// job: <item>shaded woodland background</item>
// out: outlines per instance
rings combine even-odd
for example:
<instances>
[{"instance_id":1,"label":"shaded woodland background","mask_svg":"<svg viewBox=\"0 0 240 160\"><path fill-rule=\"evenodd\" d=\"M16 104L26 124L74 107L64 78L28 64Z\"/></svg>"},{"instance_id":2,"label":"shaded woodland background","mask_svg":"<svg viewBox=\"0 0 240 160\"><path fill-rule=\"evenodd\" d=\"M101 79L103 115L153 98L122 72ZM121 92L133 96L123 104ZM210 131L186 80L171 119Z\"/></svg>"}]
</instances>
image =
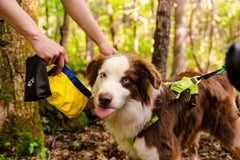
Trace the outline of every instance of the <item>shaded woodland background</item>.
<instances>
[{"instance_id":1,"label":"shaded woodland background","mask_svg":"<svg viewBox=\"0 0 240 160\"><path fill-rule=\"evenodd\" d=\"M90 10L109 41L121 53L135 54L142 58L146 59L154 64L164 78L186 70L194 70L204 72L208 72L220 67L224 64L225 56L225 51L229 43L240 37L240 0L137 0L124 0L120 1L112 0L88 0ZM54 107L50 105L44 100L39 103L25 103L23 100L25 73L25 62L27 57L34 55L33 50L28 42L1 19L0 20L0 122L0 159L7 159L37 157L44 160L48 152L48 159L51 154L49 151L58 138L64 139L64 133L73 133L78 132L79 137L73 140L71 149L80 152L80 146L86 144L74 141L79 138L83 139L84 131L88 131L88 125L96 122L91 113L87 110L75 118L69 119L60 112ZM69 16L65 11L59 0L18 0L19 4L31 15L44 33L65 47L70 61L68 67L86 86L85 69L88 61L99 53L97 46L93 43ZM112 139L106 150L115 149L112 154L121 154L117 150L117 146ZM95 145L99 143L91 141ZM107 134L106 137L112 136Z\"/></svg>"},{"instance_id":2,"label":"shaded woodland background","mask_svg":"<svg viewBox=\"0 0 240 160\"><path fill-rule=\"evenodd\" d=\"M170 50L165 54L168 54L167 63L167 77L174 73L178 73L177 68L181 68L180 71L194 69L204 72L206 72L220 66L224 63L225 53L225 49L229 43L239 37L240 31L240 10L238 6L240 2L237 0L185 0L168 1L160 0L159 2L155 0L129 0L119 1L109 0L105 1L89 0L88 2L91 10L95 18L109 40L120 53L125 53L136 54L152 62L152 53L154 53L154 47L153 43L156 26L157 12L162 16L160 21L167 26L162 25L165 33L168 28L170 33L165 35L167 40L170 35L169 46L164 46L160 43L162 50ZM99 53L95 44L91 44L82 31L70 18L69 24L63 8L58 0L54 1L48 0L41 0L40 15L39 25L45 32L49 36L57 41L61 41L60 27L64 33L68 32L67 43L67 53L70 59L70 67L74 70L82 70L86 62L95 54ZM165 21L170 20L170 25ZM65 21L68 25L63 25ZM157 10L165 11L165 13ZM161 5L159 9L158 4ZM162 18L166 17L166 20Z\"/></svg>"}]
</instances>

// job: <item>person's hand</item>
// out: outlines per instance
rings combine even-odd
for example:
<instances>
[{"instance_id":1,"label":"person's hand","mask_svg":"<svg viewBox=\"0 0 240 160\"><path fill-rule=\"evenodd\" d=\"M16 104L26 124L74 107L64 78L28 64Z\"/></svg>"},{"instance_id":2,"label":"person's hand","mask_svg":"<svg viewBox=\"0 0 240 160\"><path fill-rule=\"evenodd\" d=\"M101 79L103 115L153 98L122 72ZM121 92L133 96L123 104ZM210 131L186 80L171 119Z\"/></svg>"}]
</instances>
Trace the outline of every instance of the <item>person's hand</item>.
<instances>
[{"instance_id":1,"label":"person's hand","mask_svg":"<svg viewBox=\"0 0 240 160\"><path fill-rule=\"evenodd\" d=\"M68 62L68 60L65 49L53 40L42 34L42 35L34 37L30 41L31 44L33 49L37 55L41 58L46 61L47 65L50 65L54 63L58 65L56 72L55 70L55 74L59 74L62 70L65 64L66 65Z\"/></svg>"},{"instance_id":2,"label":"person's hand","mask_svg":"<svg viewBox=\"0 0 240 160\"><path fill-rule=\"evenodd\" d=\"M114 55L119 54L118 51L107 42L99 44L98 48L99 46L99 49L100 53L106 56Z\"/></svg>"}]
</instances>

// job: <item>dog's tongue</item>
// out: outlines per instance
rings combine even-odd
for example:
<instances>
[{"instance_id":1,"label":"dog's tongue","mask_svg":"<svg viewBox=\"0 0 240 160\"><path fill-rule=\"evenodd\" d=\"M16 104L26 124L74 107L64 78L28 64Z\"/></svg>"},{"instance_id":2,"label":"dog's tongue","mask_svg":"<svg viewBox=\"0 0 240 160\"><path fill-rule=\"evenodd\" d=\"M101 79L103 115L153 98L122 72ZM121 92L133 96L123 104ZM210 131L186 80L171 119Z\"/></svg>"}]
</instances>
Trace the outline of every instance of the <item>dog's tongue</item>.
<instances>
[{"instance_id":1,"label":"dog's tongue","mask_svg":"<svg viewBox=\"0 0 240 160\"><path fill-rule=\"evenodd\" d=\"M107 117L115 111L113 108L107 108L97 107L95 110L96 115L100 118L103 119L107 118Z\"/></svg>"}]
</instances>

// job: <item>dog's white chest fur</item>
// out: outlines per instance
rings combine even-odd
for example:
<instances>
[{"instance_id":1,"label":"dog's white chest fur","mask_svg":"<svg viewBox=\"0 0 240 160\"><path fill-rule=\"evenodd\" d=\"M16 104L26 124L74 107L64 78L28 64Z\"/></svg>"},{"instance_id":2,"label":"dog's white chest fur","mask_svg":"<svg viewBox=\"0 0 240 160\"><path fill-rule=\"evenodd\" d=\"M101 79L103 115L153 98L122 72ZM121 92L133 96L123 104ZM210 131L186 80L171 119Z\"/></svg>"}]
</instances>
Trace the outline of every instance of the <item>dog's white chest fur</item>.
<instances>
[{"instance_id":1,"label":"dog's white chest fur","mask_svg":"<svg viewBox=\"0 0 240 160\"><path fill-rule=\"evenodd\" d=\"M133 101L128 102L127 106L125 106L120 110L115 113L114 113L104 121L105 124L108 130L109 131L114 134L117 142L118 142L120 150L124 151L133 158L140 158L146 160L146 159L151 160L158 160L158 153L156 148L155 147L149 148L146 146L144 137L142 138L137 138L132 146L129 142L128 139L137 136L137 135L144 127L150 120L152 115L152 110L150 107L142 106L141 102L137 102L133 100Z\"/></svg>"}]
</instances>

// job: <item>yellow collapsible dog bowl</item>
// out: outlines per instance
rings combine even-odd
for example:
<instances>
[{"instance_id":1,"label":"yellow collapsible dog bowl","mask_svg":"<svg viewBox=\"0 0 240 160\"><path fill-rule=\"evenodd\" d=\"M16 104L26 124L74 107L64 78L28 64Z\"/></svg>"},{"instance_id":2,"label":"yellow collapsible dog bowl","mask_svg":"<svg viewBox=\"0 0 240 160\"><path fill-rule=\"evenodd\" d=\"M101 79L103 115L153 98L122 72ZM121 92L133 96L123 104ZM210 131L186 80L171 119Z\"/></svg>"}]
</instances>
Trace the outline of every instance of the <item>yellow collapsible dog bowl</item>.
<instances>
[{"instance_id":1,"label":"yellow collapsible dog bowl","mask_svg":"<svg viewBox=\"0 0 240 160\"><path fill-rule=\"evenodd\" d=\"M52 95L53 96L48 97L47 100L49 103L53 105L67 116L67 117L72 118L80 114L86 106L91 95L91 93L73 74L65 65L61 73L57 75L50 75L56 70L56 66L53 68L48 72L49 76L48 76L50 88Z\"/></svg>"}]
</instances>

